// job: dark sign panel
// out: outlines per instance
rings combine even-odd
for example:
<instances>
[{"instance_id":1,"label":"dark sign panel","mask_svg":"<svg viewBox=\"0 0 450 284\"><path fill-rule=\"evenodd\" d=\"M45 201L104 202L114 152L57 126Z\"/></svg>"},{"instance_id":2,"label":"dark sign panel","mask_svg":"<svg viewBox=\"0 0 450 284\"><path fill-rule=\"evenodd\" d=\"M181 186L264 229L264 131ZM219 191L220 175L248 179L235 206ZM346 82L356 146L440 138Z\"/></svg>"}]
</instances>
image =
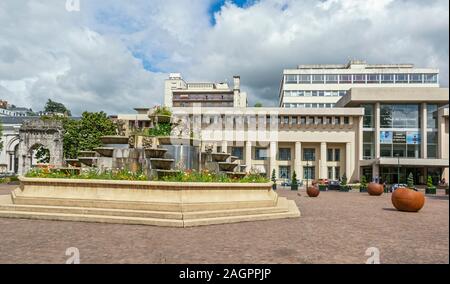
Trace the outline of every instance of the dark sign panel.
<instances>
[{"instance_id":1,"label":"dark sign panel","mask_svg":"<svg viewBox=\"0 0 450 284\"><path fill-rule=\"evenodd\" d=\"M406 144L406 132L394 132L393 135L393 143L398 144Z\"/></svg>"}]
</instances>

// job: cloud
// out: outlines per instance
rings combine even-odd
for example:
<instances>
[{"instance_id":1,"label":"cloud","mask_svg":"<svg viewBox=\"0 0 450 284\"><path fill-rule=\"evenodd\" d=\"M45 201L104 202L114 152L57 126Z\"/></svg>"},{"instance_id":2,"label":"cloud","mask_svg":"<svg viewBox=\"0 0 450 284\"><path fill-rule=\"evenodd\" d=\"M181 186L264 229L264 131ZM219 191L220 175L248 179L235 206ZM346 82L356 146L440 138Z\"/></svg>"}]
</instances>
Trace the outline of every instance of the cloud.
<instances>
[{"instance_id":1,"label":"cloud","mask_svg":"<svg viewBox=\"0 0 450 284\"><path fill-rule=\"evenodd\" d=\"M266 105L277 105L279 83L283 69L309 63L344 63L350 58L364 59L370 63L413 63L419 67L440 67L442 86L448 86L448 39L449 3L444 0L425 1L379 0L358 1L354 0L303 1L285 0L240 1L236 4L228 0L219 8L210 9L219 2L215 0L122 1L116 0L81 0L81 11L69 13L65 9L65 0L41 1L5 0L0 3L0 96L16 104L41 109L47 97L65 103L76 113L86 110L104 110L110 113L131 112L133 107L163 103L163 82L169 72L181 72L187 80L231 81L232 75L241 75L243 89L248 92L251 104L259 100Z\"/></svg>"}]
</instances>

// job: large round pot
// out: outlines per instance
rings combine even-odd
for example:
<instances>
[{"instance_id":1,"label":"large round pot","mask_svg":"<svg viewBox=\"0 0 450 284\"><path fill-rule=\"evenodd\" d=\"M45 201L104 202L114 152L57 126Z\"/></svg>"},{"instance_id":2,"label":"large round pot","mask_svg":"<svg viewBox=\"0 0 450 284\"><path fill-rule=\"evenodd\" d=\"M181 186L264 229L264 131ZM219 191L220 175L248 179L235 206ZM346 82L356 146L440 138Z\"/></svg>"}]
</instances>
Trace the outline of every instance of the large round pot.
<instances>
[{"instance_id":1,"label":"large round pot","mask_svg":"<svg viewBox=\"0 0 450 284\"><path fill-rule=\"evenodd\" d=\"M400 211L411 212L418 212L424 205L425 201L425 197L423 193L410 189L401 187L395 190L392 195L392 202L395 208Z\"/></svg>"},{"instance_id":2,"label":"large round pot","mask_svg":"<svg viewBox=\"0 0 450 284\"><path fill-rule=\"evenodd\" d=\"M370 182L367 188L367 192L372 196L379 196L383 194L384 188L382 184L377 184L379 183Z\"/></svg>"},{"instance_id":3,"label":"large round pot","mask_svg":"<svg viewBox=\"0 0 450 284\"><path fill-rule=\"evenodd\" d=\"M317 187L311 186L307 188L307 193L309 197L316 197L320 194L320 190Z\"/></svg>"}]
</instances>

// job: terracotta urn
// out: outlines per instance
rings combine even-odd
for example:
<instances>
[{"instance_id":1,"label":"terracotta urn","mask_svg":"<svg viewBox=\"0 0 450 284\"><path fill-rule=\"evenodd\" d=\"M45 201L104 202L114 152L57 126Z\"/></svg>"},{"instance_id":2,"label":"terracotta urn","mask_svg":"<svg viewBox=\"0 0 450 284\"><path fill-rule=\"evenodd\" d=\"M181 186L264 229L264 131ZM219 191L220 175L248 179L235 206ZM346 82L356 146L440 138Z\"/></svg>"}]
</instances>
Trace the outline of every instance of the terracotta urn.
<instances>
[{"instance_id":1,"label":"terracotta urn","mask_svg":"<svg viewBox=\"0 0 450 284\"><path fill-rule=\"evenodd\" d=\"M400 211L411 212L417 212L423 208L425 201L425 197L423 193L407 188L402 187L395 190L392 195L392 203L396 209Z\"/></svg>"},{"instance_id":2,"label":"terracotta urn","mask_svg":"<svg viewBox=\"0 0 450 284\"><path fill-rule=\"evenodd\" d=\"M367 192L372 196L379 196L383 194L384 188L382 184L377 184L379 183L370 182L367 188Z\"/></svg>"},{"instance_id":3,"label":"terracotta urn","mask_svg":"<svg viewBox=\"0 0 450 284\"><path fill-rule=\"evenodd\" d=\"M307 189L307 193L309 197L316 197L320 194L320 190L317 187L313 186L309 186Z\"/></svg>"}]
</instances>

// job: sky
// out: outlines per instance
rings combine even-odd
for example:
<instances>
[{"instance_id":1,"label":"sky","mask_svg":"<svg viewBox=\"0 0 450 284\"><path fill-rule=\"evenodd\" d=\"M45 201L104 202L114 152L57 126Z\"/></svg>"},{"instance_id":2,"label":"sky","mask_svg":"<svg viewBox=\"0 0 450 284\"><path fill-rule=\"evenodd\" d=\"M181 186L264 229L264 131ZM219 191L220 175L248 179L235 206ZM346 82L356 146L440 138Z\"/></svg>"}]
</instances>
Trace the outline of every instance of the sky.
<instances>
[{"instance_id":1,"label":"sky","mask_svg":"<svg viewBox=\"0 0 450 284\"><path fill-rule=\"evenodd\" d=\"M250 105L259 102L266 106L277 106L279 85L283 69L294 68L300 64L320 63L345 64L350 59L361 59L373 64L390 63L412 63L419 67L440 68L440 82L443 87L448 87L449 67L449 4L447 0L239 0L232 1L211 0L0 0L0 98L18 106L25 106L36 110L42 110L48 98L63 103L77 115L84 111L104 111L109 114L133 113L133 107L150 107L163 103L163 84L169 73L180 72L186 81L232 82L233 75L241 75L241 89L247 92Z\"/></svg>"}]
</instances>

